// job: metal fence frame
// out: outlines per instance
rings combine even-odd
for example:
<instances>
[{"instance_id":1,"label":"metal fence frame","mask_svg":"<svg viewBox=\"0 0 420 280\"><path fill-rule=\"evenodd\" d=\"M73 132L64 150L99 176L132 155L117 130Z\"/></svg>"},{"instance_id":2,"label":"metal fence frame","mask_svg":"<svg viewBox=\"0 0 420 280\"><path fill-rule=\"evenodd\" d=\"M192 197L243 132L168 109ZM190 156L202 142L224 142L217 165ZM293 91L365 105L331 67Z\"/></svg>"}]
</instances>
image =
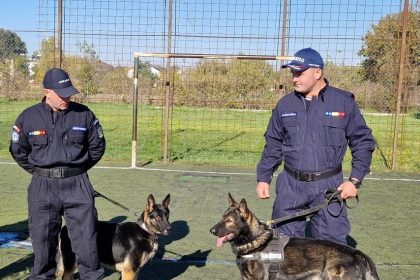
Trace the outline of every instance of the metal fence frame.
<instances>
[{"instance_id":1,"label":"metal fence frame","mask_svg":"<svg viewBox=\"0 0 420 280\"><path fill-rule=\"evenodd\" d=\"M187 2L170 0L158 1L161 8L159 22L162 33L153 35L161 41L160 45L163 52L152 52L134 53L134 73L138 76L138 57L148 57L161 58L167 70L173 66L174 59L183 58L201 58L205 59L214 58L230 58L252 60L256 59L269 60L280 60L290 54L288 43L293 36L290 35L291 17L296 16L292 12L299 3L288 0L270 1L277 3L276 20L276 34L275 38L258 37L257 40L276 40L277 52L272 55L238 55L228 54L222 50L214 53L177 53L176 40L181 36L204 39L211 38L211 34L186 34L180 35L176 25L178 18L184 14L180 9L180 3L187 5ZM397 38L399 46L398 61L396 62L397 76L394 82L395 89L390 89L395 95L395 102L392 114L392 124L389 124L392 136L387 140L391 147L389 153L389 169L398 170L402 151L406 146L402 137L406 126L406 99L403 93L406 89L405 78L407 74L404 66L407 60L407 46L410 39L408 25L411 10L418 12L420 2L416 0L401 0L398 5L393 2L394 10L401 14L401 31ZM107 34L99 32L94 35L95 29L83 34L83 18L80 23L66 19L74 12L76 17L83 14L83 10L74 10L72 5L78 6L71 1L59 0L40 0L40 12L45 18L45 29L40 28L39 34L45 32L54 36L56 50L53 64L57 67L62 67L68 45L69 38L73 36L109 36L119 37L119 34ZM163 109L164 120L163 127L163 134L162 157L164 162L169 162L169 129L168 125L171 90L169 77L163 77L166 81L166 91ZM138 80L135 78L134 85L135 90L130 94L133 103L132 120L132 140L131 159L132 165L136 165L137 147L137 100ZM279 71L277 92L281 95L286 92L284 71ZM325 9L330 8L333 14L335 9L328 6L329 5L345 9L346 4L350 8L350 3L338 1L330 4L319 3L325 5ZM53 14L43 13L42 9L45 2L49 8L54 7ZM217 33L224 40L235 40L236 38ZM374 3L371 5L379 5L378 10L389 8L385 3L378 4ZM348 24L350 28L357 23L357 14L356 19ZM72 24L78 25L77 33L72 31ZM216 10L214 15L217 19L222 20L217 13L224 11ZM144 0L145 5L153 5L153 1ZM250 1L254 8L258 8L258 2ZM316 15L316 11L309 10L307 15ZM331 35L331 45L335 38ZM302 4L311 7L312 3ZM231 1L235 5L239 4L235 1ZM114 4L108 1L111 7ZM299 7L305 10L306 6ZM414 106L417 110L418 103ZM313 40L316 36L307 40ZM109 15L114 11L110 10ZM386 151L383 156L387 156ZM76 1L80 3L84 1Z\"/></svg>"}]
</instances>

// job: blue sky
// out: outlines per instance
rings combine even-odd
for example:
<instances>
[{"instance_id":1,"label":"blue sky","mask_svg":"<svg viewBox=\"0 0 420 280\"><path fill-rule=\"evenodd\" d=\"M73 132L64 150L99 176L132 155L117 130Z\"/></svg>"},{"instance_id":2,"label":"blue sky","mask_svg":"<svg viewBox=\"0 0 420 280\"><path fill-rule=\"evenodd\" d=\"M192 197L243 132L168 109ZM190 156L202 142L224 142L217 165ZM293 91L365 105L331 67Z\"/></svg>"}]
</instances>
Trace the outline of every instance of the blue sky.
<instances>
[{"instance_id":1,"label":"blue sky","mask_svg":"<svg viewBox=\"0 0 420 280\"><path fill-rule=\"evenodd\" d=\"M34 51L38 49L38 45L37 32L31 32L38 29L38 18L37 14L38 6L38 0L29 0L25 1L19 0L0 0L0 28L7 29L16 32L23 41L25 42L28 49L28 55L32 54Z\"/></svg>"},{"instance_id":2,"label":"blue sky","mask_svg":"<svg viewBox=\"0 0 420 280\"><path fill-rule=\"evenodd\" d=\"M174 0L174 19L176 23L173 30L180 36L174 36L173 48L175 52L184 53L251 54L276 55L279 51L279 39L275 37L279 32L281 17L281 0L222 0L207 2L203 0ZM163 37L166 28L163 14L164 0L102 1L79 1L63 0L67 11L66 20L73 23L64 25L68 34L63 42L65 51L75 53L79 51L77 45L86 42L93 45L101 60L117 65L132 63L132 53L137 51L154 52L165 52L166 42ZM324 57L340 64L353 65L361 62L357 54L361 47L363 35L384 16L401 9L402 0L331 0L327 1L301 0L290 2L289 38L286 55L292 55L297 49L310 46L319 50ZM0 27L16 32L27 45L29 55L39 48L40 39L50 35L54 25L52 8L57 0L0 0ZM39 29L50 29L46 33ZM40 11L44 18L40 21ZM39 2L44 6L39 9Z\"/></svg>"}]
</instances>

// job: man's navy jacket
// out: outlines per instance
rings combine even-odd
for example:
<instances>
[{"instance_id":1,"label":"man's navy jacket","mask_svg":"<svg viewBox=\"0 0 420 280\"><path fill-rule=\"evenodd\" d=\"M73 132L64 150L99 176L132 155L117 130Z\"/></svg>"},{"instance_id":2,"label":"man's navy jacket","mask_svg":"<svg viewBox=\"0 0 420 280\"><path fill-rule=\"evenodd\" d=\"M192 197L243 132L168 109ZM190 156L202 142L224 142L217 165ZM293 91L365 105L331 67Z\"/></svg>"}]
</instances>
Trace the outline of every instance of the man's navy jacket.
<instances>
[{"instance_id":1,"label":"man's navy jacket","mask_svg":"<svg viewBox=\"0 0 420 280\"><path fill-rule=\"evenodd\" d=\"M350 177L358 178L361 182L367 173L368 174L375 145L371 130L367 125L351 93L327 85L318 96L313 98L307 111L304 97L296 92L290 93L280 99L272 113L265 136L266 142L262 156L257 168L257 181L270 183L274 172L283 161L293 169L308 172L319 172L337 167L342 163L348 144L352 155L352 165Z\"/></svg>"},{"instance_id":2,"label":"man's navy jacket","mask_svg":"<svg viewBox=\"0 0 420 280\"><path fill-rule=\"evenodd\" d=\"M105 139L103 135L102 128L92 111L87 107L81 104L70 102L68 110L54 112L48 104L44 103L39 103L24 110L18 117L13 127L12 140L10 146L10 151L13 157L20 166L31 174L35 166L48 168L60 166L77 167L81 167L87 170L96 164L101 158L105 151Z\"/></svg>"}]
</instances>

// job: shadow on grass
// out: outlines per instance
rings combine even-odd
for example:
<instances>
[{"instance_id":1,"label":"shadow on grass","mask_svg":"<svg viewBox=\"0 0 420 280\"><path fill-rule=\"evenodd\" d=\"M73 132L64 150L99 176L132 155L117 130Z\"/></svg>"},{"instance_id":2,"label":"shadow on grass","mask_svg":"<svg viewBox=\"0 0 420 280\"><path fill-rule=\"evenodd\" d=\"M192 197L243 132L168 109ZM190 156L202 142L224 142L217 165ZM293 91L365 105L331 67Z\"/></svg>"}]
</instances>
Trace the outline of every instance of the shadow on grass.
<instances>
[{"instance_id":1,"label":"shadow on grass","mask_svg":"<svg viewBox=\"0 0 420 280\"><path fill-rule=\"evenodd\" d=\"M188 148L175 154L172 158L173 161L176 161L184 159L184 158L199 154L204 151L208 151L218 147L226 143L227 142L234 140L241 137L245 134L244 132L240 132L235 135L230 137L226 137L226 138L216 143L210 144L204 147L194 149ZM181 133L185 131L183 129L182 131L178 131L177 133Z\"/></svg>"},{"instance_id":2,"label":"shadow on grass","mask_svg":"<svg viewBox=\"0 0 420 280\"><path fill-rule=\"evenodd\" d=\"M160 279L162 280L173 279L184 273L190 266L203 267L205 266L209 254L212 250L200 251L202 250L197 250L190 253L186 252L174 252L166 249L166 246L177 240L181 240L189 234L189 227L186 221L179 220L171 223L172 229L171 233L167 236L163 236L159 237L159 244L158 251L152 261L147 264L140 273L138 279L144 280L147 279ZM165 252L176 256L172 258L164 258Z\"/></svg>"},{"instance_id":3,"label":"shadow on grass","mask_svg":"<svg viewBox=\"0 0 420 280\"><path fill-rule=\"evenodd\" d=\"M29 234L28 233L28 221L27 219L19 222L7 225L1 226L0 228L0 232L19 232L26 233L28 238Z\"/></svg>"},{"instance_id":4,"label":"shadow on grass","mask_svg":"<svg viewBox=\"0 0 420 280\"><path fill-rule=\"evenodd\" d=\"M34 257L32 253L31 253L18 260L0 269L0 279L26 279L29 275L31 269L33 265ZM28 220L24 220L13 224L5 225L0 227L0 232L12 232L19 233L19 239L22 240L29 238L28 227Z\"/></svg>"},{"instance_id":5,"label":"shadow on grass","mask_svg":"<svg viewBox=\"0 0 420 280\"><path fill-rule=\"evenodd\" d=\"M27 279L28 276L29 278L30 271L33 265L34 257L32 253L0 269L0 279ZM22 275L25 274L25 276Z\"/></svg>"},{"instance_id":6,"label":"shadow on grass","mask_svg":"<svg viewBox=\"0 0 420 280\"><path fill-rule=\"evenodd\" d=\"M376 149L379 153L380 157L384 163L385 166L389 169L391 168L391 164L388 161L381 147L376 140L375 138L375 141Z\"/></svg>"}]
</instances>

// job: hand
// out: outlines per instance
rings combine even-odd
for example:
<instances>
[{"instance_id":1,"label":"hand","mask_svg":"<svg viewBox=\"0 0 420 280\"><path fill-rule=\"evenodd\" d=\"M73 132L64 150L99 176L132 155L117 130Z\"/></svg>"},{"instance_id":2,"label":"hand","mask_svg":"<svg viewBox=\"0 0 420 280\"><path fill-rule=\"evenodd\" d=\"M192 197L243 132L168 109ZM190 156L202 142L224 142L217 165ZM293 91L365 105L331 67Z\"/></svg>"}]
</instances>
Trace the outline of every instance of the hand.
<instances>
[{"instance_id":1,"label":"hand","mask_svg":"<svg viewBox=\"0 0 420 280\"><path fill-rule=\"evenodd\" d=\"M337 190L341 191L341 198L344 199L350 199L355 198L358 193L358 189L352 183L348 181L346 181L340 185L337 189Z\"/></svg>"},{"instance_id":2,"label":"hand","mask_svg":"<svg viewBox=\"0 0 420 280\"><path fill-rule=\"evenodd\" d=\"M265 182L258 182L256 189L256 191L258 198L263 199L268 199L269 197L269 184Z\"/></svg>"}]
</instances>

